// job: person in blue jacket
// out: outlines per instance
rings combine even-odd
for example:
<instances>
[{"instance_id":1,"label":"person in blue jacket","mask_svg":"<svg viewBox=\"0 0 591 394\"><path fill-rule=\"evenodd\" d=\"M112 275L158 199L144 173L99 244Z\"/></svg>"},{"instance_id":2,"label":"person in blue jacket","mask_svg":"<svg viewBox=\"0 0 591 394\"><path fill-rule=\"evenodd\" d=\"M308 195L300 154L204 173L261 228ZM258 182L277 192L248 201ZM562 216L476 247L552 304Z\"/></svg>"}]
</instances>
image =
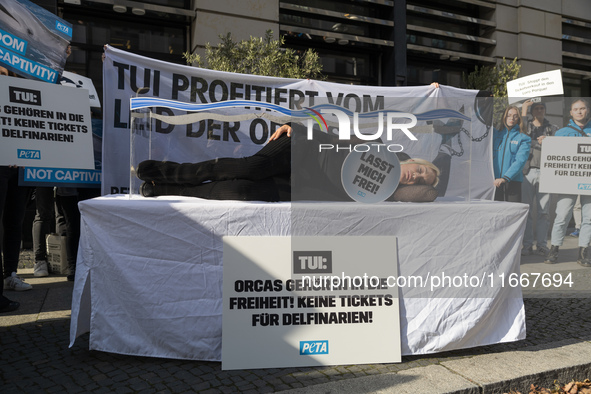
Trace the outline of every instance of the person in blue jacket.
<instances>
[{"instance_id":1,"label":"person in blue jacket","mask_svg":"<svg viewBox=\"0 0 591 394\"><path fill-rule=\"evenodd\" d=\"M572 216L574 206L578 195L559 194L556 206L556 215L551 234L551 247L545 263L552 264L557 263L559 248L563 243L567 228ZM567 126L557 131L555 137L591 137L591 105L587 99L577 99L571 103L570 113L571 118ZM591 195L581 195L580 198L582 219L579 236L579 246L578 263L585 267L591 267L591 258L588 247L591 240Z\"/></svg>"},{"instance_id":2,"label":"person in blue jacket","mask_svg":"<svg viewBox=\"0 0 591 394\"><path fill-rule=\"evenodd\" d=\"M493 134L493 162L495 193L494 199L498 201L521 202L521 183L523 179L523 168L529 156L531 143L531 138L524 133L525 129L519 109L514 106L508 106L504 112L502 120L504 127L500 130L495 128Z\"/></svg>"}]
</instances>

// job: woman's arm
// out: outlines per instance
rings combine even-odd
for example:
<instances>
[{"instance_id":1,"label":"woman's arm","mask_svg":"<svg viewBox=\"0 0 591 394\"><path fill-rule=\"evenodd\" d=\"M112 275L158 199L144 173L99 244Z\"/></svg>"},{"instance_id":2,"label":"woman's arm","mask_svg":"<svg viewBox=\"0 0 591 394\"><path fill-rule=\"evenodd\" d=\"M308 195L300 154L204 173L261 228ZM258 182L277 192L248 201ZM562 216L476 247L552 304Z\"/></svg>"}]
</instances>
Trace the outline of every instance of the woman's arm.
<instances>
[{"instance_id":1,"label":"woman's arm","mask_svg":"<svg viewBox=\"0 0 591 394\"><path fill-rule=\"evenodd\" d=\"M515 160L504 173L502 177L509 181L513 180L516 175L521 172L526 162L529 157L531 144L531 138L523 134L521 134L523 138L519 142L519 146L518 150L515 155Z\"/></svg>"}]
</instances>

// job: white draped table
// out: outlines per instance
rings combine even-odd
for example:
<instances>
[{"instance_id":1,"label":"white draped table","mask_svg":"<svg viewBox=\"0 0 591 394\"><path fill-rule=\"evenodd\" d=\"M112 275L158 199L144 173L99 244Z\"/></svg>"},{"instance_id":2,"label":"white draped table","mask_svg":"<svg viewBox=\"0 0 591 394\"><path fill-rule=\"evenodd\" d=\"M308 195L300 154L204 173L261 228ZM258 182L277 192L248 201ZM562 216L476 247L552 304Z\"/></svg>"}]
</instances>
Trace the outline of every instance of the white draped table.
<instances>
[{"instance_id":1,"label":"white draped table","mask_svg":"<svg viewBox=\"0 0 591 394\"><path fill-rule=\"evenodd\" d=\"M487 201L377 204L308 202L296 203L275 203L204 200L186 197L143 198L138 196L112 195L81 202L81 235L73 297L70 342L71 347L79 335L90 331L89 349L129 355L217 361L221 359L222 321L222 236L241 236L337 235L341 236L390 235L398 237L399 276L497 278L494 287L449 288L444 292L429 293L427 289L399 288L402 355L424 354L525 339L525 317L521 288L499 285L500 275L519 274L520 250L528 207L523 204Z\"/></svg>"}]
</instances>

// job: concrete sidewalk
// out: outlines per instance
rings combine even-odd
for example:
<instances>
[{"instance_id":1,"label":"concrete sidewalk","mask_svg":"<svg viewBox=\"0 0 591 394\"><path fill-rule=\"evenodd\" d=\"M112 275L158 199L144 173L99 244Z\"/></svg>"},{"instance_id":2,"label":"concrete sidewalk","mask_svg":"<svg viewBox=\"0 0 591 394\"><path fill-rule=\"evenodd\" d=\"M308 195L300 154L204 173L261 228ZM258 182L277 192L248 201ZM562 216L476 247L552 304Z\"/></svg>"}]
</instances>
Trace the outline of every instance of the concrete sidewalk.
<instances>
[{"instance_id":1,"label":"concrete sidewalk","mask_svg":"<svg viewBox=\"0 0 591 394\"><path fill-rule=\"evenodd\" d=\"M591 377L591 269L576 264L577 239L568 236L559 256L559 263L554 265L543 264L544 257L534 255L522 257L522 273L527 273L529 279L539 278L537 286L524 289L527 323L527 339L521 341L429 355L403 357L403 363L316 367L222 371L220 363L212 362L160 359L120 355L88 350L88 334L79 338L73 348L68 348L72 282L67 282L65 276L33 277L30 250L22 253L20 275L33 285L32 291L20 292L5 291L6 296L21 303L20 310L0 316L0 385L2 393L68 392L119 393L134 392L151 393L155 392L178 393L202 392L213 393L248 392L253 393L287 391L295 393L499 393L517 390L528 394L530 383L551 388L555 379L563 384ZM547 280L572 278L574 286L548 289L540 285L544 273Z\"/></svg>"}]
</instances>

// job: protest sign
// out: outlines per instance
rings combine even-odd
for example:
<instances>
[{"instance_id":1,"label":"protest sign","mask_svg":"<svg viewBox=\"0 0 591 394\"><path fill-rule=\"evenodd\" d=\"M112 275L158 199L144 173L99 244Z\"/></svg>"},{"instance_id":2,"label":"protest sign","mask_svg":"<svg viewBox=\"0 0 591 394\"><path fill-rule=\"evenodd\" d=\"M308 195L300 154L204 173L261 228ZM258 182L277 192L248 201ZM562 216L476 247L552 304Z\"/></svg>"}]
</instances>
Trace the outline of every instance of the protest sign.
<instances>
[{"instance_id":1,"label":"protest sign","mask_svg":"<svg viewBox=\"0 0 591 394\"><path fill-rule=\"evenodd\" d=\"M18 78L0 77L0 125L1 129L0 146L0 165L14 165L37 168L44 167L59 169L95 169L94 162L88 93L84 90L67 88L51 84ZM52 170L40 170L35 174L42 179L48 179L58 175ZM73 176L83 176L80 174L69 174Z\"/></svg>"},{"instance_id":2,"label":"protest sign","mask_svg":"<svg viewBox=\"0 0 591 394\"><path fill-rule=\"evenodd\" d=\"M591 138L585 137L548 137L542 145L540 177L540 192L549 193L579 195L591 195Z\"/></svg>"},{"instance_id":3,"label":"protest sign","mask_svg":"<svg viewBox=\"0 0 591 394\"><path fill-rule=\"evenodd\" d=\"M235 369L394 362L401 362L398 287L388 285L388 279L397 276L397 237L364 236L360 237L223 237L223 314L222 337L222 369Z\"/></svg>"},{"instance_id":4,"label":"protest sign","mask_svg":"<svg viewBox=\"0 0 591 394\"><path fill-rule=\"evenodd\" d=\"M561 70L554 70L546 72L534 74L507 82L507 91L509 103L510 104L521 101L527 98L557 95L563 94L563 87L561 74Z\"/></svg>"},{"instance_id":5,"label":"protest sign","mask_svg":"<svg viewBox=\"0 0 591 394\"><path fill-rule=\"evenodd\" d=\"M58 82L64 86L86 89L88 92L90 104L90 107L100 108L101 106L99 99L98 94L94 85L91 79L68 71L63 71L63 72Z\"/></svg>"},{"instance_id":6,"label":"protest sign","mask_svg":"<svg viewBox=\"0 0 591 394\"><path fill-rule=\"evenodd\" d=\"M27 0L2 0L0 14L0 65L17 74L28 78L53 83L57 82L59 74L63 71L67 56L66 51L72 37L72 25L39 6Z\"/></svg>"},{"instance_id":7,"label":"protest sign","mask_svg":"<svg viewBox=\"0 0 591 394\"><path fill-rule=\"evenodd\" d=\"M91 118L92 140L95 169L54 169L49 174L53 176L44 176L43 168L29 167L23 172L23 176L19 183L24 186L62 186L82 188L100 188L101 184L102 139L102 119L96 117ZM88 92L90 107L97 108L101 107L97 92L91 79L71 72L64 71L58 81L60 85L84 90Z\"/></svg>"}]
</instances>

